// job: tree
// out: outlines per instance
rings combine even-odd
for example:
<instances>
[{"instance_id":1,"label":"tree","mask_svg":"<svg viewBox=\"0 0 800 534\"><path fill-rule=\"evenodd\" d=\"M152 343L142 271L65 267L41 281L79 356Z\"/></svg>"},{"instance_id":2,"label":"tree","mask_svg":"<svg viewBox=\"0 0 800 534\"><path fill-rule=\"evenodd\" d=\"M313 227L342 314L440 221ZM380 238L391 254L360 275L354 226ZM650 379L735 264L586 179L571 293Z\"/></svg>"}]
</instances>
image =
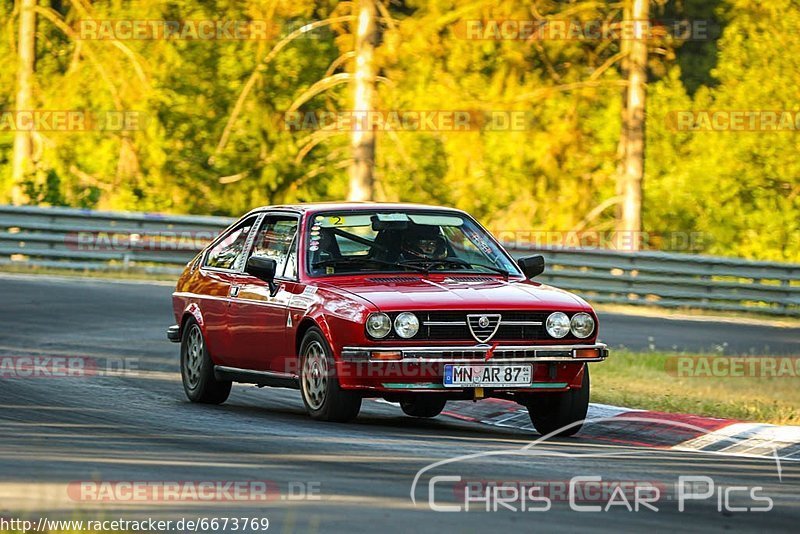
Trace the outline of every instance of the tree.
<instances>
[{"instance_id":1,"label":"tree","mask_svg":"<svg viewBox=\"0 0 800 534\"><path fill-rule=\"evenodd\" d=\"M632 6L626 10L626 14L630 13L630 20L637 29L635 37L627 45L629 49L627 61L628 71L627 76L628 82L620 144L622 159L621 172L619 177L618 192L621 198L617 223L618 247L634 250L639 250L641 244L639 237L641 231L642 181L644 170L645 112L647 52L646 34L641 27L649 18L649 0L632 0Z\"/></svg>"},{"instance_id":2,"label":"tree","mask_svg":"<svg viewBox=\"0 0 800 534\"><path fill-rule=\"evenodd\" d=\"M17 89L15 111L32 111L34 107L33 100L33 91L35 60L36 0L21 0L19 18L18 57ZM26 176L31 172L32 163L32 136L30 131L19 128L15 131L13 158L11 200L13 204L18 205L28 203L28 198L23 189L23 182Z\"/></svg>"},{"instance_id":3,"label":"tree","mask_svg":"<svg viewBox=\"0 0 800 534\"><path fill-rule=\"evenodd\" d=\"M355 66L352 91L353 113L357 115L364 115L374 110L376 74L375 59L375 49L378 39L378 28L375 0L358 0L358 6L355 41ZM366 128L357 127L353 129L351 136L351 147L353 158L349 173L349 186L348 199L358 201L374 199L375 134L364 120L359 122Z\"/></svg>"}]
</instances>

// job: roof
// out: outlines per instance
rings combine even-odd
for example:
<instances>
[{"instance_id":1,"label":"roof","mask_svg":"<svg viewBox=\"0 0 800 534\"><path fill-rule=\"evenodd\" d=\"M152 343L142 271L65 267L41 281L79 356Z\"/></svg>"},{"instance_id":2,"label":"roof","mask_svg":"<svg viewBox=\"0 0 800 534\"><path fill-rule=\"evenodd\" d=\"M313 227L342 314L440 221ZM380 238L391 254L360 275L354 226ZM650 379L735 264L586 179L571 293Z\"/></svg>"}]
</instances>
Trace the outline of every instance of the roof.
<instances>
[{"instance_id":1,"label":"roof","mask_svg":"<svg viewBox=\"0 0 800 534\"><path fill-rule=\"evenodd\" d=\"M453 211L461 211L454 208L441 206L410 203L357 202L348 202L337 201L333 202L322 202L291 204L261 206L250 211L253 212L271 209L289 210L299 212L307 212L357 210L366 210L375 209L376 207L389 210L416 209L429 209Z\"/></svg>"}]
</instances>

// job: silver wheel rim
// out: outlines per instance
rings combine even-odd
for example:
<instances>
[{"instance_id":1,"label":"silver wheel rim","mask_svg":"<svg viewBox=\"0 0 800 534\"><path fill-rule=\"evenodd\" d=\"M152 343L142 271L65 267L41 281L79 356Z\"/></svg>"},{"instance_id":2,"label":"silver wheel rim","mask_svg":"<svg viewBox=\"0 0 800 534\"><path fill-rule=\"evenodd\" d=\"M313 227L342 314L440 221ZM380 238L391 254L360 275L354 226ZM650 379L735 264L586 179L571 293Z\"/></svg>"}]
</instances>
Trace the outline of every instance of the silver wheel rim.
<instances>
[{"instance_id":1,"label":"silver wheel rim","mask_svg":"<svg viewBox=\"0 0 800 534\"><path fill-rule=\"evenodd\" d=\"M318 341L311 341L304 350L303 358L302 379L301 379L304 396L309 406L314 410L319 410L325 402L327 392L328 376L328 361L322 346Z\"/></svg>"},{"instance_id":2,"label":"silver wheel rim","mask_svg":"<svg viewBox=\"0 0 800 534\"><path fill-rule=\"evenodd\" d=\"M187 336L186 351L186 356L184 362L184 374L187 385L191 389L195 389L198 385L200 381L200 371L203 357L204 341L199 327L195 324L191 328Z\"/></svg>"}]
</instances>

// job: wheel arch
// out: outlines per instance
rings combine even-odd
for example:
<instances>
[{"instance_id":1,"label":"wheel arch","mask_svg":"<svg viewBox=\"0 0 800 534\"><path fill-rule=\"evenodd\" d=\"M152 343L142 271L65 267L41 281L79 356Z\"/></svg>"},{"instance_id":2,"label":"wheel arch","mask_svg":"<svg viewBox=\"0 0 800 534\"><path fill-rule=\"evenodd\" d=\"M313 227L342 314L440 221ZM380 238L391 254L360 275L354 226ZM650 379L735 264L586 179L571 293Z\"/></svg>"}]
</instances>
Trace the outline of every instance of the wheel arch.
<instances>
[{"instance_id":1,"label":"wheel arch","mask_svg":"<svg viewBox=\"0 0 800 534\"><path fill-rule=\"evenodd\" d=\"M295 355L299 356L301 346L303 339L310 328L315 327L319 329L332 350L333 347L331 332L329 326L323 317L313 317L307 316L302 319L297 328L295 339Z\"/></svg>"},{"instance_id":2,"label":"wheel arch","mask_svg":"<svg viewBox=\"0 0 800 534\"><path fill-rule=\"evenodd\" d=\"M194 319L198 324L204 336L206 335L206 329L202 313L199 306L195 303L190 303L184 310L180 324L180 335L183 336L187 322L191 319Z\"/></svg>"}]
</instances>

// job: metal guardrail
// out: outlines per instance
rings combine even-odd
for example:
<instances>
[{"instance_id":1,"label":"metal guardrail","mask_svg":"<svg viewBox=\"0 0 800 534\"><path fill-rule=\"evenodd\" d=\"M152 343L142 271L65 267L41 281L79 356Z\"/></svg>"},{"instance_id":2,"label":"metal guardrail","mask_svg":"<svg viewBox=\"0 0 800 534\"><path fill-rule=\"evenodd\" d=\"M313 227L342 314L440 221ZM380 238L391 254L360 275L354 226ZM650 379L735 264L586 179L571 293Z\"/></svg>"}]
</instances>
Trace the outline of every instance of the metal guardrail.
<instances>
[{"instance_id":1,"label":"metal guardrail","mask_svg":"<svg viewBox=\"0 0 800 534\"><path fill-rule=\"evenodd\" d=\"M527 251L516 249L511 252L517 257L532 253L540 253L545 256L548 266L544 274L536 279L542 282L574 291L592 302L641 305L668 308L690 308L706 310L756 312L773 315L800 316L800 265L774 262L765 262L710 256L656 252L622 252L603 250L581 250L532 248Z\"/></svg>"},{"instance_id":2,"label":"metal guardrail","mask_svg":"<svg viewBox=\"0 0 800 534\"><path fill-rule=\"evenodd\" d=\"M656 252L627 252L531 247L508 247L515 258L540 252L547 258L547 270L537 280L579 293L591 302L642 305L659 307L756 312L773 315L800 316L800 264L754 261L717 257ZM83 270L140 272L178 275L184 265L215 235L234 220L229 218L93 211L80 209L0 206L0 265L12 265Z\"/></svg>"},{"instance_id":3,"label":"metal guardrail","mask_svg":"<svg viewBox=\"0 0 800 534\"><path fill-rule=\"evenodd\" d=\"M108 212L56 207L51 208L0 206L0 265L27 265L39 267L106 271L125 271L170 274L180 274L182 266L190 259L210 240L234 220L226 217L184 216L129 212Z\"/></svg>"}]
</instances>

